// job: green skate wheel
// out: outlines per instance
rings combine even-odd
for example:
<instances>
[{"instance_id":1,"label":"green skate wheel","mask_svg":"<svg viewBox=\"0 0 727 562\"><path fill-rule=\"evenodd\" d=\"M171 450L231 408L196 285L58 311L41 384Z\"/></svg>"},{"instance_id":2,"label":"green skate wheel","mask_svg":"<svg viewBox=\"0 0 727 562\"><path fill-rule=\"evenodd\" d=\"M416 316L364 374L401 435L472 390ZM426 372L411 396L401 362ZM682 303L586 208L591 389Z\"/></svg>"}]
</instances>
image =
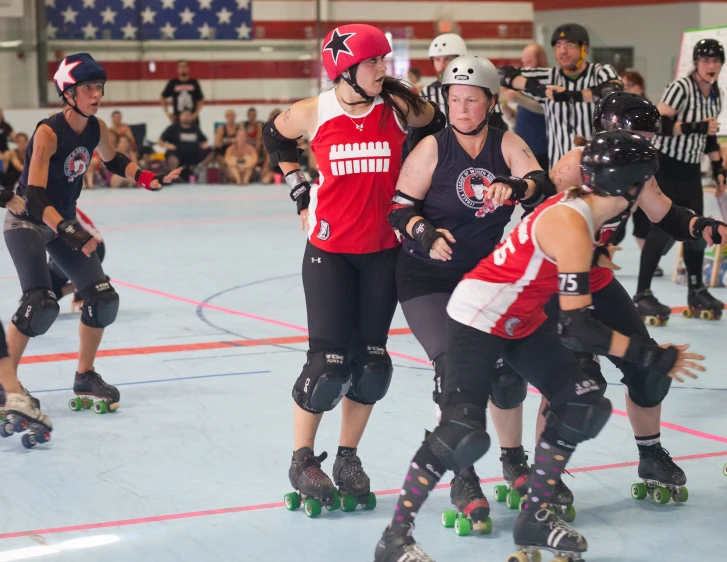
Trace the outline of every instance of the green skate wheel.
<instances>
[{"instance_id":1,"label":"green skate wheel","mask_svg":"<svg viewBox=\"0 0 727 562\"><path fill-rule=\"evenodd\" d=\"M365 510L374 510L377 504L377 500L375 494L372 492L370 492L369 497L368 503L367 503L361 507Z\"/></svg>"},{"instance_id":2,"label":"green skate wheel","mask_svg":"<svg viewBox=\"0 0 727 562\"><path fill-rule=\"evenodd\" d=\"M300 496L297 492L293 492L285 495L284 498L285 507L290 511L297 510L300 506L301 503Z\"/></svg>"},{"instance_id":3,"label":"green skate wheel","mask_svg":"<svg viewBox=\"0 0 727 562\"><path fill-rule=\"evenodd\" d=\"M480 534L488 535L492 533L493 526L492 521L489 516L486 520L472 524L473 529Z\"/></svg>"},{"instance_id":4,"label":"green skate wheel","mask_svg":"<svg viewBox=\"0 0 727 562\"><path fill-rule=\"evenodd\" d=\"M689 497L688 488L682 486L679 491L672 494L672 498L675 503L683 503L687 501Z\"/></svg>"},{"instance_id":5,"label":"green skate wheel","mask_svg":"<svg viewBox=\"0 0 727 562\"><path fill-rule=\"evenodd\" d=\"M72 398L74 399L69 400L69 407L71 411L80 411L83 407L81 399L77 398Z\"/></svg>"},{"instance_id":6,"label":"green skate wheel","mask_svg":"<svg viewBox=\"0 0 727 562\"><path fill-rule=\"evenodd\" d=\"M469 535L471 531L471 527L470 520L466 518L457 518L454 524L454 528L456 536L464 536Z\"/></svg>"},{"instance_id":7,"label":"green skate wheel","mask_svg":"<svg viewBox=\"0 0 727 562\"><path fill-rule=\"evenodd\" d=\"M495 498L497 502L505 502L508 492L508 486L502 485L496 485L494 488L494 492Z\"/></svg>"},{"instance_id":8,"label":"green skate wheel","mask_svg":"<svg viewBox=\"0 0 727 562\"><path fill-rule=\"evenodd\" d=\"M561 513L560 518L563 522L570 523L575 520L576 516L576 511L573 505L569 505L566 509L565 512Z\"/></svg>"},{"instance_id":9,"label":"green skate wheel","mask_svg":"<svg viewBox=\"0 0 727 562\"><path fill-rule=\"evenodd\" d=\"M350 494L345 493L345 494L340 495L340 502L342 511L346 512L350 512L355 511L357 505L357 501L356 497Z\"/></svg>"},{"instance_id":10,"label":"green skate wheel","mask_svg":"<svg viewBox=\"0 0 727 562\"><path fill-rule=\"evenodd\" d=\"M671 493L669 489L658 486L655 487L653 493L654 502L660 505L667 504L671 498Z\"/></svg>"},{"instance_id":11,"label":"green skate wheel","mask_svg":"<svg viewBox=\"0 0 727 562\"><path fill-rule=\"evenodd\" d=\"M648 490L645 483L637 483L632 485L631 490L631 494L632 498L638 500L642 500L646 498L648 494Z\"/></svg>"},{"instance_id":12,"label":"green skate wheel","mask_svg":"<svg viewBox=\"0 0 727 562\"><path fill-rule=\"evenodd\" d=\"M322 510L322 506L320 501L314 498L310 498L305 500L304 508L305 512L308 517L313 518L319 515Z\"/></svg>"},{"instance_id":13,"label":"green skate wheel","mask_svg":"<svg viewBox=\"0 0 727 562\"><path fill-rule=\"evenodd\" d=\"M506 504L509 509L517 509L520 507L521 497L517 491L514 490L507 493L506 500Z\"/></svg>"},{"instance_id":14,"label":"green skate wheel","mask_svg":"<svg viewBox=\"0 0 727 562\"><path fill-rule=\"evenodd\" d=\"M95 413L99 414L103 414L107 413L108 409L106 402L101 401L94 403L93 409Z\"/></svg>"},{"instance_id":15,"label":"green skate wheel","mask_svg":"<svg viewBox=\"0 0 727 562\"><path fill-rule=\"evenodd\" d=\"M442 526L446 528L453 528L457 519L457 513L453 510L443 510L441 516Z\"/></svg>"},{"instance_id":16,"label":"green skate wheel","mask_svg":"<svg viewBox=\"0 0 727 562\"><path fill-rule=\"evenodd\" d=\"M337 491L335 489L334 492L333 499L331 504L326 506L326 510L329 511L333 511L337 510L341 508L341 502L340 497Z\"/></svg>"},{"instance_id":17,"label":"green skate wheel","mask_svg":"<svg viewBox=\"0 0 727 562\"><path fill-rule=\"evenodd\" d=\"M725 464L723 468L723 475L726 476L727 476L727 464Z\"/></svg>"}]
</instances>

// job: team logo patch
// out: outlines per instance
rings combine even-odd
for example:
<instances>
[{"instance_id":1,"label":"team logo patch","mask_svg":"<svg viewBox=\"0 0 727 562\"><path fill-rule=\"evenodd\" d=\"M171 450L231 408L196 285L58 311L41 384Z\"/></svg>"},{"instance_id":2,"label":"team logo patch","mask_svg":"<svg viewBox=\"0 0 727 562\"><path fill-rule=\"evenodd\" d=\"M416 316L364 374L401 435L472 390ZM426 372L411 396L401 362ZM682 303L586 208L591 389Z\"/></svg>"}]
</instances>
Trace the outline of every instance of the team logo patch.
<instances>
[{"instance_id":1,"label":"team logo patch","mask_svg":"<svg viewBox=\"0 0 727 562\"><path fill-rule=\"evenodd\" d=\"M328 222L324 220L320 220L320 227L319 232L317 236L320 240L327 240L330 236L330 226Z\"/></svg>"},{"instance_id":2,"label":"team logo patch","mask_svg":"<svg viewBox=\"0 0 727 562\"><path fill-rule=\"evenodd\" d=\"M458 196L461 202L468 207L476 210L475 215L478 219L497 210L497 205L491 200L486 199L486 194L495 176L491 171L481 168L468 168L461 172L457 180L456 187Z\"/></svg>"},{"instance_id":3,"label":"team logo patch","mask_svg":"<svg viewBox=\"0 0 727 562\"><path fill-rule=\"evenodd\" d=\"M64 165L64 171L69 183L78 177L82 176L87 170L89 166L91 158L87 149L83 147L80 147L73 150L70 155L66 159Z\"/></svg>"},{"instance_id":4,"label":"team logo patch","mask_svg":"<svg viewBox=\"0 0 727 562\"><path fill-rule=\"evenodd\" d=\"M517 318L510 318L505 321L504 327L506 332L509 336L513 336L517 325L521 323L521 320Z\"/></svg>"}]
</instances>

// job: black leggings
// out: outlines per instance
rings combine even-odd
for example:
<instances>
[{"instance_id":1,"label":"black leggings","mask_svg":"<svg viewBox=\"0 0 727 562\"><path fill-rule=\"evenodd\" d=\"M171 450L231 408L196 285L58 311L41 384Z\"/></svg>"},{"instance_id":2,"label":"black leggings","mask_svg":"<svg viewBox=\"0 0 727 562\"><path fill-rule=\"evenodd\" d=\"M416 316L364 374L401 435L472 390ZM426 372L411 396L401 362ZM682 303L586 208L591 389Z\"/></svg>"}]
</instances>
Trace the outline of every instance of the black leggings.
<instances>
[{"instance_id":1,"label":"black leggings","mask_svg":"<svg viewBox=\"0 0 727 562\"><path fill-rule=\"evenodd\" d=\"M62 297L62 289L70 280L68 276L63 271L52 259L49 259L48 264L51 281L51 289L55 294L59 301ZM105 256L105 243L102 242L98 244L95 252L98 256L102 264Z\"/></svg>"},{"instance_id":2,"label":"black leggings","mask_svg":"<svg viewBox=\"0 0 727 562\"><path fill-rule=\"evenodd\" d=\"M397 302L395 275L399 247L368 254L341 254L326 252L308 242L305 250L302 271L308 321L310 353L330 351L344 353L352 346L367 345L385 347Z\"/></svg>"}]
</instances>

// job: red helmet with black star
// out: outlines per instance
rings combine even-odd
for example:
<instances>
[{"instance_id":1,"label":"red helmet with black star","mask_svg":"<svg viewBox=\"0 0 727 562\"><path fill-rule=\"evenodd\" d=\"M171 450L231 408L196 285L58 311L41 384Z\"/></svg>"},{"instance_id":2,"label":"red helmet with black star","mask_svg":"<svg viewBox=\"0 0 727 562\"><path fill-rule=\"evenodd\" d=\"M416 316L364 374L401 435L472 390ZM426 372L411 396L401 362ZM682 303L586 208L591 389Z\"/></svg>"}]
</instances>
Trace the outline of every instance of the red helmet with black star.
<instances>
[{"instance_id":1,"label":"red helmet with black star","mask_svg":"<svg viewBox=\"0 0 727 562\"><path fill-rule=\"evenodd\" d=\"M385 34L377 28L366 24L350 24L339 26L328 33L323 43L322 53L323 63L329 79L334 80L350 67L368 59L386 55L391 53L391 46Z\"/></svg>"}]
</instances>

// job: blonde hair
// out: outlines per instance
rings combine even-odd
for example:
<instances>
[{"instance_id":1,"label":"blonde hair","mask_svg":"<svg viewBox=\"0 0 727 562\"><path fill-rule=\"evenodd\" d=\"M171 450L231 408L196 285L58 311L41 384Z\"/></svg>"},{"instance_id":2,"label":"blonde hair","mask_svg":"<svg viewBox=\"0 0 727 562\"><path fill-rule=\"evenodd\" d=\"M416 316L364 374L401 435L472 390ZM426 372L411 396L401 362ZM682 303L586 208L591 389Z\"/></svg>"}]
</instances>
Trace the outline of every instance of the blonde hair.
<instances>
[{"instance_id":1,"label":"blonde hair","mask_svg":"<svg viewBox=\"0 0 727 562\"><path fill-rule=\"evenodd\" d=\"M585 137L578 135L577 134L574 138L574 145L577 147L583 147L587 145L588 141Z\"/></svg>"}]
</instances>

